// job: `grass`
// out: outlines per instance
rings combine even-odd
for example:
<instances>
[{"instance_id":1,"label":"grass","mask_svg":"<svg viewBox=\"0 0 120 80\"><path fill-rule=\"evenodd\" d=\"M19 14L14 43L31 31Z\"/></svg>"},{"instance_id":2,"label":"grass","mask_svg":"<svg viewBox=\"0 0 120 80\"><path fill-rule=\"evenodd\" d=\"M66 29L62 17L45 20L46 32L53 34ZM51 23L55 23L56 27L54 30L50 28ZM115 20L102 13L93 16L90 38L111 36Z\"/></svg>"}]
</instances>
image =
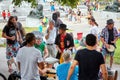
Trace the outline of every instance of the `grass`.
<instances>
[{"instance_id":1,"label":"grass","mask_svg":"<svg viewBox=\"0 0 120 80\"><path fill-rule=\"evenodd\" d=\"M116 64L120 64L120 38L117 42L117 46L114 57L114 63ZM38 30L38 27L24 27L26 32L26 33ZM2 30L0 28L0 37L1 39ZM0 47L5 47L7 45L4 44L2 45L0 45ZM43 27L43 32L45 32L46 28L47 27ZM67 30L67 32L72 32L74 30ZM79 47L79 44L75 44L76 47ZM109 59L110 58L107 58L107 63Z\"/></svg>"}]
</instances>

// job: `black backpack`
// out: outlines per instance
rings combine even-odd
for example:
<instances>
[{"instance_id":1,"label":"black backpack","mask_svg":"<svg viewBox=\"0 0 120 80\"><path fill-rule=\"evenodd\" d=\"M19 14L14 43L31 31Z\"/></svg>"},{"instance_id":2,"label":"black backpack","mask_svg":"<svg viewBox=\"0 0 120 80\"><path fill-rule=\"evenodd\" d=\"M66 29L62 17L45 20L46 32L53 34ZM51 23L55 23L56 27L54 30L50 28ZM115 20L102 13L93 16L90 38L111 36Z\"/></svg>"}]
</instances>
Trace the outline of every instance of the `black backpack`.
<instances>
[{"instance_id":1,"label":"black backpack","mask_svg":"<svg viewBox=\"0 0 120 80\"><path fill-rule=\"evenodd\" d=\"M53 13L52 15L52 19L56 22L58 18L58 17L57 13Z\"/></svg>"}]
</instances>

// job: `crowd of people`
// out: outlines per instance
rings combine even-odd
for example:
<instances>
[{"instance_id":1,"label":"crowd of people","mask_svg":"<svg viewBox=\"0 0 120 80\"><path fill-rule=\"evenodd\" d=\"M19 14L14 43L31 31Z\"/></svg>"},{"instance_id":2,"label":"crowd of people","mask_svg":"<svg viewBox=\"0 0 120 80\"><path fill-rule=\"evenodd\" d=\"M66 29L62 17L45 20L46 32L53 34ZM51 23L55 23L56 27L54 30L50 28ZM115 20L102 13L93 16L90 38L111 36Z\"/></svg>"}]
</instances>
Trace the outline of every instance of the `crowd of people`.
<instances>
[{"instance_id":1,"label":"crowd of people","mask_svg":"<svg viewBox=\"0 0 120 80\"><path fill-rule=\"evenodd\" d=\"M106 56L110 54L110 64L109 68L112 69L113 59L115 49L112 51L108 50L112 47L116 48L116 42L118 39L118 34L117 30L114 26L114 21L111 19L107 20L107 24L102 31L101 33L99 30L99 26L93 16L89 18L88 17L88 21L91 26L91 28L85 38L85 48L83 49L77 50L77 52L74 57L72 57L73 51L72 53L74 46L75 48L74 40L73 36L65 31L68 30L67 26L60 18L60 11L59 13L58 11L53 13L52 18L48 23L48 26L46 30L44 35L45 39L45 42L42 35L36 35L32 32L26 34L24 28L23 28L21 23L17 21L17 16L10 16L9 19L2 32L2 37L3 37L7 39L6 54L9 72L11 73L13 70L12 64L14 63L18 68L18 70L21 74L21 80L40 80L40 76L41 76L41 80L44 80L43 77L45 73L49 71L48 67L44 67L45 62L44 61L46 58L51 57L55 58L59 60L58 62L59 64L56 69L56 75L58 76L58 80L99 80L97 79L101 78L104 80L108 80L108 76L106 62ZM103 43L102 50L98 52L96 48L100 45L100 41ZM80 18L81 14L79 8L77 14L79 22L81 22ZM75 14L72 10L72 16L75 20ZM101 77L99 77L99 72L103 73ZM51 67L54 69L54 66Z\"/></svg>"}]
</instances>

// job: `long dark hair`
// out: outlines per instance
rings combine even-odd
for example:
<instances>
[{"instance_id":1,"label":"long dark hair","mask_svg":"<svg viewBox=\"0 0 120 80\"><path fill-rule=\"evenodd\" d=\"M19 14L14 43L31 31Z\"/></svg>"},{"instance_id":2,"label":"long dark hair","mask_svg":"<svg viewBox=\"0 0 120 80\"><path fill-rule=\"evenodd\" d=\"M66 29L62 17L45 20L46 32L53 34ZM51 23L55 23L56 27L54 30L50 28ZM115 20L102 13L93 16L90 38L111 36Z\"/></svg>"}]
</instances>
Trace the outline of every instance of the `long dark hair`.
<instances>
[{"instance_id":1,"label":"long dark hair","mask_svg":"<svg viewBox=\"0 0 120 80\"><path fill-rule=\"evenodd\" d=\"M7 23L7 26L14 25L12 21L11 23L11 20L16 17L13 16L10 16L10 17Z\"/></svg>"},{"instance_id":2,"label":"long dark hair","mask_svg":"<svg viewBox=\"0 0 120 80\"><path fill-rule=\"evenodd\" d=\"M90 18L91 21L95 23L96 26L98 26L98 24L94 18Z\"/></svg>"}]
</instances>

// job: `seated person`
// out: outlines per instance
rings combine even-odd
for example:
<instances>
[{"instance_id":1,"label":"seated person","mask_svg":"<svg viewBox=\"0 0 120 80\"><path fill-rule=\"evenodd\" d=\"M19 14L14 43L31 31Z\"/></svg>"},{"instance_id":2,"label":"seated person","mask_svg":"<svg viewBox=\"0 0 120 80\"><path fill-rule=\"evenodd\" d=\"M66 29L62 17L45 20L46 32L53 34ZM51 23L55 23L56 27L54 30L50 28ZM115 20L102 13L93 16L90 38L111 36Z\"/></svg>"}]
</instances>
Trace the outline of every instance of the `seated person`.
<instances>
[{"instance_id":1,"label":"seated person","mask_svg":"<svg viewBox=\"0 0 120 80\"><path fill-rule=\"evenodd\" d=\"M42 54L43 59L47 58L48 56L48 51L46 46L42 38L43 37L37 36L36 39L35 46L34 44L35 48L36 48L40 50Z\"/></svg>"},{"instance_id":2,"label":"seated person","mask_svg":"<svg viewBox=\"0 0 120 80\"><path fill-rule=\"evenodd\" d=\"M59 65L58 65L56 73L57 73L58 79L59 80L67 80L68 71L71 65L71 51L69 50L65 50L62 56L63 56L64 63L63 63ZM78 66L76 66L71 78L69 79L72 80L78 80Z\"/></svg>"}]
</instances>

